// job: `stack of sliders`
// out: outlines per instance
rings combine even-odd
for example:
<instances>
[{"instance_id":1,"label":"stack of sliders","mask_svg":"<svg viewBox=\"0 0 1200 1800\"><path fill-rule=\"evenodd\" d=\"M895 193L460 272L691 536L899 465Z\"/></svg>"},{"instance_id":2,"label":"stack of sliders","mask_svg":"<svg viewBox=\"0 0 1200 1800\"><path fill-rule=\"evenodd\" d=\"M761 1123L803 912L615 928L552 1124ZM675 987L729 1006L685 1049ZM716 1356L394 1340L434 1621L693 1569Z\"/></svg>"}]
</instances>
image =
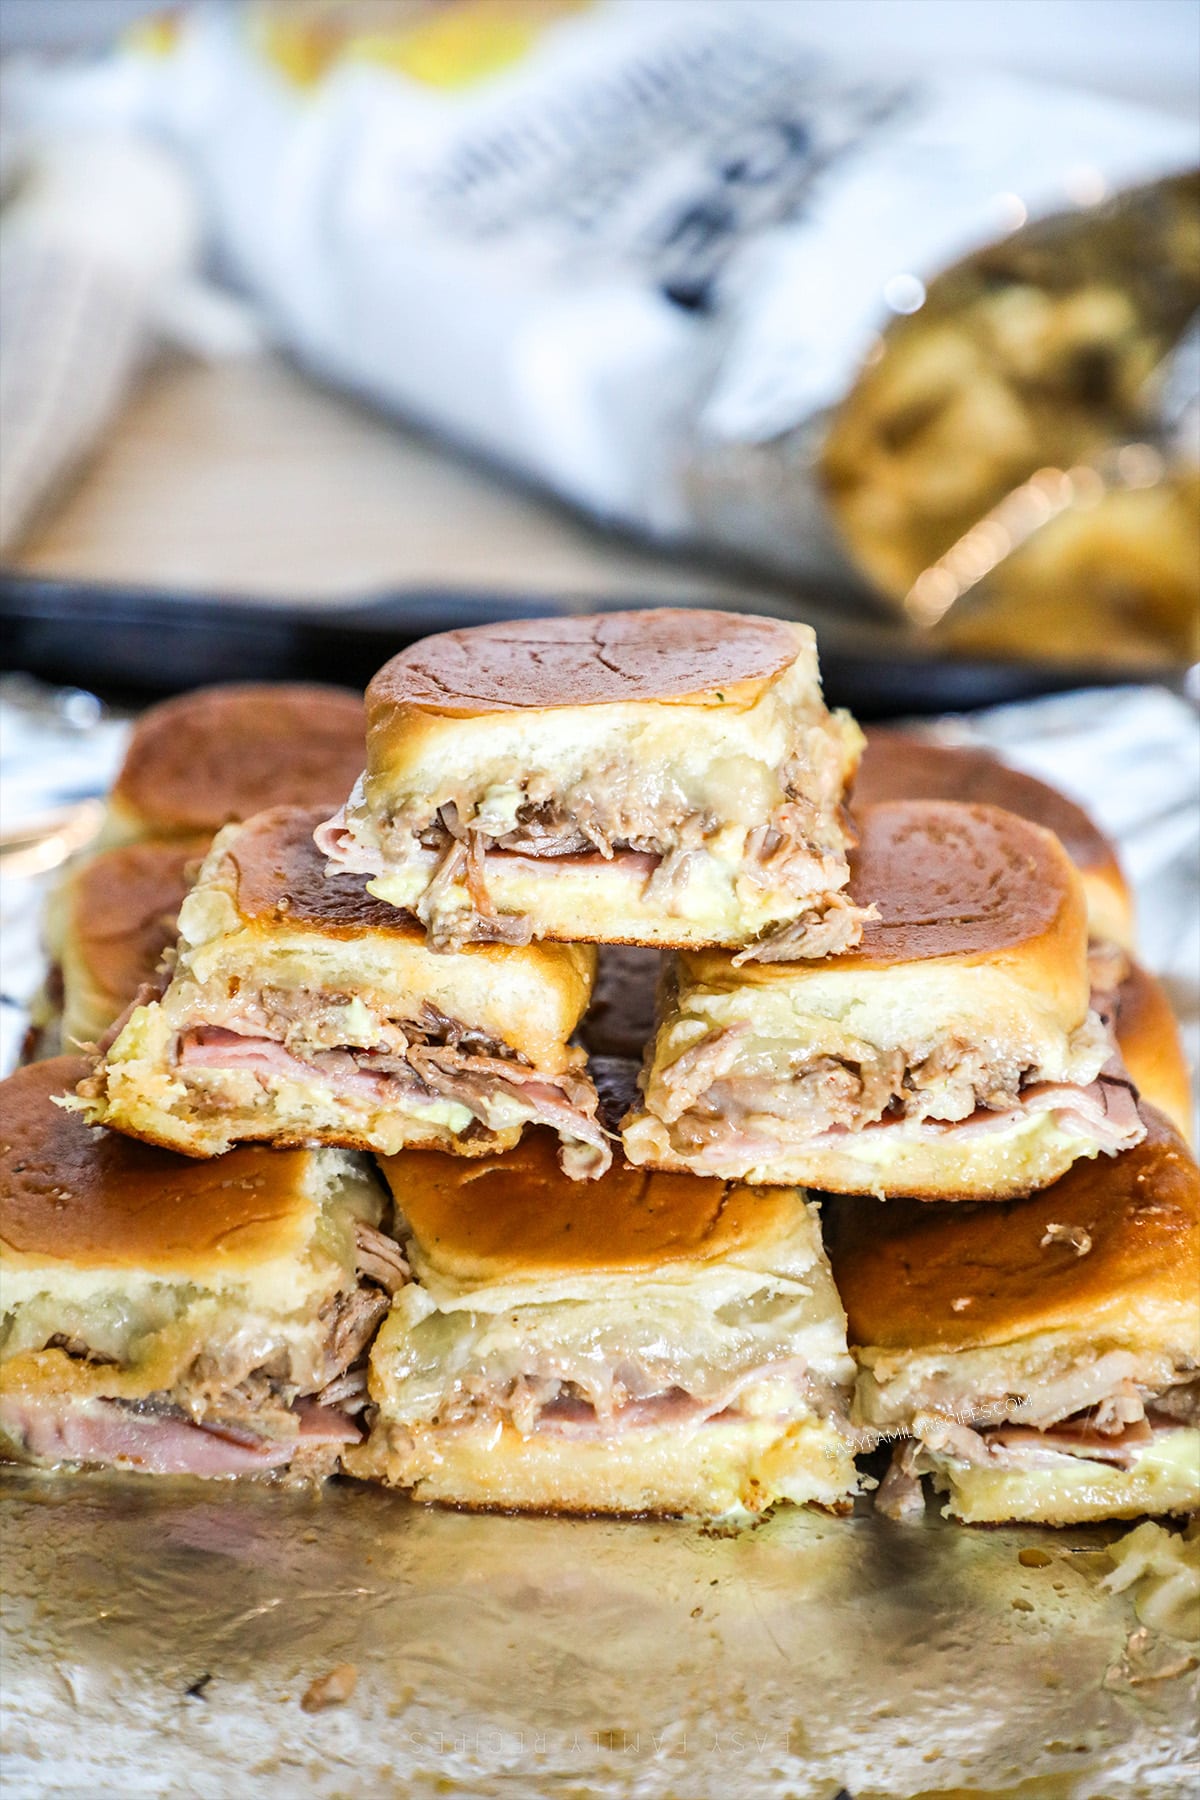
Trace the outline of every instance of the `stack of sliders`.
<instances>
[{"instance_id":1,"label":"stack of sliders","mask_svg":"<svg viewBox=\"0 0 1200 1800\"><path fill-rule=\"evenodd\" d=\"M1001 1217L1111 1170L1142 1191L1195 1166L1138 1098L1113 1035L1142 1043L1146 1095L1178 1108L1180 1071L1166 1000L1115 949L1090 947L1081 851L1001 793L901 793L845 811L862 735L823 704L811 631L772 619L665 611L486 628L424 640L388 663L367 689L366 769L341 811L295 795L219 830L182 905L165 983L126 1013L104 1055L83 1066L42 1064L35 1105L60 1107L40 1161L27 1153L44 1121L13 1133L2 1226L4 1266L20 1273L0 1355L0 1424L9 1453L29 1461L319 1476L336 1467L431 1501L476 1507L738 1517L788 1499L845 1511L863 1486L855 1452L904 1435L886 1503L901 1511L943 1442L896 1396L871 1404L897 1280L868 1274L875 1314L846 1274L857 1371L822 1231L849 1272L853 1241L892 1251L879 1219ZM1135 1390L1151 1435L1180 1424L1167 1461L1187 1463L1188 1372L1200 1359L1172 1324L1139 1362L1131 1315L1124 1362L1097 1351L1114 1398L1103 1419L1132 1431ZM1080 1407L1052 1357L1009 1423L1054 1455ZM1129 1504L1166 1512L1186 1502L1187 1482L1148 1478L1144 1460ZM1105 946L1127 900L1114 863ZM1196 1269L1196 1235L1177 1233L1182 1279ZM236 1196L259 1184L272 1198L241 1220ZM1006 1516L1051 1517L1027 1500L1013 1487ZM1122 1510L1111 1480L1090 1512L1068 1518ZM1070 1308L1031 1281L1047 1318ZM221 1193L208 1232L197 1195ZM210 1438L247 1450L236 1471ZM951 1390L961 1411L975 1366ZM942 1392L921 1363L924 1400Z\"/></svg>"},{"instance_id":2,"label":"stack of sliders","mask_svg":"<svg viewBox=\"0 0 1200 1800\"><path fill-rule=\"evenodd\" d=\"M865 911L846 900L848 836L841 806L861 741L854 725L824 708L810 630L769 620L658 612L447 634L396 657L368 689L367 772L337 822L307 808L275 808L219 833L181 910L172 981L160 998L136 1007L79 1093L89 1121L195 1157L220 1156L239 1143L326 1144L378 1154L393 1198L395 1235L410 1273L372 1353L370 1439L346 1465L429 1497L468 1505L720 1515L789 1499L845 1507L858 1487L848 1413L854 1373L812 1203L788 1183L763 1192L733 1181L639 1171L613 1158L584 1051L571 1042L593 992L597 942L721 944L751 958L821 953L858 935Z\"/></svg>"}]
</instances>

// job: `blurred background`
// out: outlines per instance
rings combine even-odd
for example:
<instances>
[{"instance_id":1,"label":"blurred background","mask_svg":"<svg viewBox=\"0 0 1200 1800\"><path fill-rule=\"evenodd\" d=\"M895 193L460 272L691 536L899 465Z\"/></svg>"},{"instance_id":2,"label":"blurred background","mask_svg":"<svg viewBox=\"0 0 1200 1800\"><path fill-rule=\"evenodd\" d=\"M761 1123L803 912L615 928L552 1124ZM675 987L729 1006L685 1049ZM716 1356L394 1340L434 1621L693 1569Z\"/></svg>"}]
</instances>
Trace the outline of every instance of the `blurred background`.
<instances>
[{"instance_id":1,"label":"blurred background","mask_svg":"<svg viewBox=\"0 0 1200 1800\"><path fill-rule=\"evenodd\" d=\"M1200 9L1178 0L468 0L292 0L154 8L133 0L4 0L0 18L0 591L11 668L136 695L240 676L320 676L357 682L412 635L509 613L663 601L741 606L807 617L817 625L831 694L871 716L969 706L1097 679L1187 681L1200 624Z\"/></svg>"}]
</instances>

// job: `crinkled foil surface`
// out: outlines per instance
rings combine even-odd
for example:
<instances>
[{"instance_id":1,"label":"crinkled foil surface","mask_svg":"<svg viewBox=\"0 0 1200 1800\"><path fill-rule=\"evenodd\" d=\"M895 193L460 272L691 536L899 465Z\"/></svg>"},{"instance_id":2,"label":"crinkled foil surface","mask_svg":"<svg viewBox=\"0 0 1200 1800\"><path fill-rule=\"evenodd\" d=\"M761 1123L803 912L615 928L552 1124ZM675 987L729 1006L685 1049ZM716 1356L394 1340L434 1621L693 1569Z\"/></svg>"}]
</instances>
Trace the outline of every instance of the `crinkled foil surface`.
<instances>
[{"instance_id":1,"label":"crinkled foil surface","mask_svg":"<svg viewBox=\"0 0 1200 1800\"><path fill-rule=\"evenodd\" d=\"M1006 1793L1028 1796L1194 1794L1196 1669L1160 1678L1124 1655L1136 1622L1129 1602L1098 1589L1108 1531L969 1530L789 1511L731 1537L676 1523L501 1517L430 1511L383 1492L339 1483L320 1495L98 1475L63 1479L12 1474L5 1479L7 1604L3 1794L16 1795L385 1795L726 1797ZM350 1662L358 1682L345 1703L311 1714L299 1704L312 1680ZM1166 1668L1189 1661L1163 1640Z\"/></svg>"},{"instance_id":2,"label":"crinkled foil surface","mask_svg":"<svg viewBox=\"0 0 1200 1800\"><path fill-rule=\"evenodd\" d=\"M416 1508L399 1496L342 1482L321 1493L102 1474L58 1478L10 1469L0 1477L0 1562L4 1589L0 1790L4 1800L49 1796L339 1796L608 1797L676 1800L785 1800L1009 1794L1015 1800L1161 1800L1200 1792L1200 1681L1193 1647L1141 1629L1130 1597L1101 1589L1115 1526L1061 1530L952 1528L932 1508L923 1526L784 1510L758 1526L729 1536L678 1523L476 1516ZM1165 693L1137 689L1127 695L1078 695L944 726L945 735L990 742L1078 794L1116 837L1138 892L1146 960L1164 974L1192 1035L1196 1018L1196 719ZM37 976L31 944L37 883L5 881L4 992L19 997ZM108 758L86 736L55 765L72 796L106 777ZM348 1699L318 1712L301 1707L312 1683L347 1663L358 1675ZM9 794L34 767L15 732ZM52 767L39 727L36 769ZM8 1009L6 1047L20 1023Z\"/></svg>"}]
</instances>

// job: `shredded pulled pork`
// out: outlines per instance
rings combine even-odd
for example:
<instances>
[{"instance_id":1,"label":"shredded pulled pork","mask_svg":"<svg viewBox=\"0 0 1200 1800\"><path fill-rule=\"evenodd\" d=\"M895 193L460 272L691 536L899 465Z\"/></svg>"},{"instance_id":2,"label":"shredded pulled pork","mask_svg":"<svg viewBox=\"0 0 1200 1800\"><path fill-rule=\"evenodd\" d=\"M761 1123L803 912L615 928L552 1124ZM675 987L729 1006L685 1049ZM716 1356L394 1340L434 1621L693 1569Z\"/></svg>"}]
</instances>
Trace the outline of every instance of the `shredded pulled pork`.
<instances>
[{"instance_id":1,"label":"shredded pulled pork","mask_svg":"<svg viewBox=\"0 0 1200 1800\"><path fill-rule=\"evenodd\" d=\"M858 907L845 894L832 892L822 895L818 904L805 910L798 918L768 933L736 954L732 959L735 966L754 961L766 963L821 959L841 954L859 943L864 923L878 916L876 906Z\"/></svg>"},{"instance_id":2,"label":"shredded pulled pork","mask_svg":"<svg viewBox=\"0 0 1200 1800\"><path fill-rule=\"evenodd\" d=\"M1127 953L1119 946L1107 940L1092 940L1088 947L1088 972L1092 995L1092 1008L1109 1023L1115 1014L1119 989L1129 975L1131 966Z\"/></svg>"},{"instance_id":3,"label":"shredded pulled pork","mask_svg":"<svg viewBox=\"0 0 1200 1800\"><path fill-rule=\"evenodd\" d=\"M1187 1426L1200 1427L1200 1375L1185 1379L1155 1396L1153 1403L1153 1411L1156 1417Z\"/></svg>"},{"instance_id":4,"label":"shredded pulled pork","mask_svg":"<svg viewBox=\"0 0 1200 1800\"><path fill-rule=\"evenodd\" d=\"M924 1516L925 1509L923 1488L919 1476L910 1465L913 1459L910 1453L914 1447L907 1442L896 1446L887 1470L874 1497L874 1510L897 1522L909 1522Z\"/></svg>"},{"instance_id":5,"label":"shredded pulled pork","mask_svg":"<svg viewBox=\"0 0 1200 1800\"><path fill-rule=\"evenodd\" d=\"M378 1326L386 1315L390 1304L388 1293L376 1288L361 1285L348 1295L339 1298L328 1310L328 1337L326 1351L326 1386L364 1359Z\"/></svg>"},{"instance_id":6,"label":"shredded pulled pork","mask_svg":"<svg viewBox=\"0 0 1200 1800\"><path fill-rule=\"evenodd\" d=\"M358 1220L355 1225L356 1261L359 1272L382 1289L389 1298L408 1282L412 1273L397 1241L364 1221Z\"/></svg>"}]
</instances>

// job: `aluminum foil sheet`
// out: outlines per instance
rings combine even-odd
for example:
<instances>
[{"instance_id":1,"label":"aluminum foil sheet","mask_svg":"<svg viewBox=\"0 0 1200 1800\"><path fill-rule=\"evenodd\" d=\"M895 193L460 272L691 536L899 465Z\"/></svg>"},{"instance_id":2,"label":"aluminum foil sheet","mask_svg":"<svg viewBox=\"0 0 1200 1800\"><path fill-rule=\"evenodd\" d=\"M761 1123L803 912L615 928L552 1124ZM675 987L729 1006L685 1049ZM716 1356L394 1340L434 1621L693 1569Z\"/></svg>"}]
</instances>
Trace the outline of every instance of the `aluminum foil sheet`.
<instances>
[{"instance_id":1,"label":"aluminum foil sheet","mask_svg":"<svg viewBox=\"0 0 1200 1800\"><path fill-rule=\"evenodd\" d=\"M0 1567L4 1587L0 1788L5 1800L50 1796L355 1796L516 1796L552 1800L821 1800L1010 1795L1013 1800L1190 1800L1200 1787L1200 1649L1140 1624L1134 1591L1112 1595L1101 1586L1118 1526L1055 1530L951 1527L932 1505L923 1525L788 1510L732 1536L679 1523L478 1516L422 1509L395 1495L339 1481L321 1493L99 1474L59 1478L8 1469L0 1479ZM1139 901L1143 952L1194 1032L1200 989L1196 785L1200 738L1191 708L1159 690L1069 696L941 725L942 736L986 742L1077 795L1116 838ZM73 700L9 692L3 713L6 831L102 788L120 752L120 731ZM37 985L36 915L47 872L18 854L3 860L4 1054L9 1061L22 1030L22 999Z\"/></svg>"},{"instance_id":2,"label":"aluminum foil sheet","mask_svg":"<svg viewBox=\"0 0 1200 1800\"><path fill-rule=\"evenodd\" d=\"M162 1796L637 1796L691 1800L975 1794L1177 1796L1194 1793L1197 1660L1166 1639L1135 1666L1127 1653L1138 1624L1128 1600L1099 1590L1109 1529L967 1531L931 1518L924 1528L790 1511L731 1537L679 1524L477 1516L425 1510L386 1493L339 1483L320 1496L105 1476L52 1478L13 1474L6 1479L5 1795ZM313 1712L313 1684L347 1665L348 1699Z\"/></svg>"}]
</instances>

